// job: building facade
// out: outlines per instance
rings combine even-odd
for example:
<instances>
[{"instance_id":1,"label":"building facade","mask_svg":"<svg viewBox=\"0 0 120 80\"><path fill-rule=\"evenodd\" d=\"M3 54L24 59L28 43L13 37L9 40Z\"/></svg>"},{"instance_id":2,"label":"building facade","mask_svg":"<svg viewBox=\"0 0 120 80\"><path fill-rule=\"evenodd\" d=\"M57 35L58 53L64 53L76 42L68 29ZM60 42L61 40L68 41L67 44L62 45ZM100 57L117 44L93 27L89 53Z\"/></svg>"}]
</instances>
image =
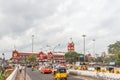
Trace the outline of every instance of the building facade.
<instances>
[{"instance_id":1,"label":"building facade","mask_svg":"<svg viewBox=\"0 0 120 80\"><path fill-rule=\"evenodd\" d=\"M20 52L16 50L15 49L12 53L12 60L18 62L19 61L23 58L30 57L28 56L35 55L37 60L40 61L51 61L52 63L55 62L65 62L65 56L64 58L65 52L51 52L45 53L41 51L36 53L26 52ZM72 37L71 39L68 43L67 48L68 52L71 52L75 50L74 48L74 44L72 40Z\"/></svg>"},{"instance_id":2,"label":"building facade","mask_svg":"<svg viewBox=\"0 0 120 80\"><path fill-rule=\"evenodd\" d=\"M68 52L70 52L74 51L74 44L72 40L72 37L71 39L68 43L67 50L68 48Z\"/></svg>"},{"instance_id":3,"label":"building facade","mask_svg":"<svg viewBox=\"0 0 120 80\"><path fill-rule=\"evenodd\" d=\"M43 61L41 62L46 61L46 62L48 61L55 62L59 62L57 61L61 62L65 62L64 55L64 53L55 53L51 52L45 53L41 51L37 53L29 53L23 52L19 52L16 50L15 49L12 53L12 60L16 62L18 62L23 58L28 57L32 55L35 55L37 60L39 61Z\"/></svg>"}]
</instances>

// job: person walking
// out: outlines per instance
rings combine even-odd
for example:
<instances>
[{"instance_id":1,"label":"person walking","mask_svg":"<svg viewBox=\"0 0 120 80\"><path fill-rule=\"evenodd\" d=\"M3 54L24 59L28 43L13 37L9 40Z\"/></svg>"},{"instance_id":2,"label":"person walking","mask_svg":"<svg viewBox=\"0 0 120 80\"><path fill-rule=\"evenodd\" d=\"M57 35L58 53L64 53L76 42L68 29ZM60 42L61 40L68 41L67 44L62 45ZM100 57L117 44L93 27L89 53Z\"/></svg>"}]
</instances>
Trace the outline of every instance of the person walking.
<instances>
[{"instance_id":1,"label":"person walking","mask_svg":"<svg viewBox=\"0 0 120 80\"><path fill-rule=\"evenodd\" d=\"M22 66L20 64L19 67L18 66L19 69L20 74L22 71Z\"/></svg>"}]
</instances>

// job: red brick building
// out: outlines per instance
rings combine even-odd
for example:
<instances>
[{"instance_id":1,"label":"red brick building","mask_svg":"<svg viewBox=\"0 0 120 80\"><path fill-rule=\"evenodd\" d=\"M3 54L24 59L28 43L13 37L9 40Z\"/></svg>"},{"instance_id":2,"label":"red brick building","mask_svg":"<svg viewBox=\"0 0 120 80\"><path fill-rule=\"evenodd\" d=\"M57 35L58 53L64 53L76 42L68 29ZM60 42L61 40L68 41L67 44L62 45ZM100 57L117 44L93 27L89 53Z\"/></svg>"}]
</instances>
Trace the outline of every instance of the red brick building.
<instances>
[{"instance_id":1,"label":"red brick building","mask_svg":"<svg viewBox=\"0 0 120 80\"><path fill-rule=\"evenodd\" d=\"M16 50L15 49L12 53L12 60L15 61L20 61L21 58L26 57L27 57L34 54L36 56L39 54L35 53L31 53L23 52L19 52Z\"/></svg>"},{"instance_id":2,"label":"red brick building","mask_svg":"<svg viewBox=\"0 0 120 80\"><path fill-rule=\"evenodd\" d=\"M68 47L67 45L68 51L69 52L74 51L74 44L72 40L72 38L70 42L68 42Z\"/></svg>"},{"instance_id":3,"label":"red brick building","mask_svg":"<svg viewBox=\"0 0 120 80\"><path fill-rule=\"evenodd\" d=\"M19 60L23 57L27 57L31 55L35 55L37 59L37 60L42 61L51 61L52 59L53 62L57 62L57 61L61 62L65 62L64 55L64 53L57 53L49 52L46 54L43 52L42 51L37 53L29 53L23 52L19 52L16 50L15 49L12 53L12 60L15 61L21 61Z\"/></svg>"},{"instance_id":4,"label":"red brick building","mask_svg":"<svg viewBox=\"0 0 120 80\"><path fill-rule=\"evenodd\" d=\"M42 52L35 53L23 52L19 52L16 50L15 49L12 53L12 60L15 61L20 61L22 57L27 57L31 55L35 55L37 60L42 61L46 61L59 62L65 62L65 58L64 57L65 53L61 52L51 52L45 53L41 51ZM71 40L68 44L67 46L68 52L73 51L74 51L74 44L72 40L71 38Z\"/></svg>"}]
</instances>

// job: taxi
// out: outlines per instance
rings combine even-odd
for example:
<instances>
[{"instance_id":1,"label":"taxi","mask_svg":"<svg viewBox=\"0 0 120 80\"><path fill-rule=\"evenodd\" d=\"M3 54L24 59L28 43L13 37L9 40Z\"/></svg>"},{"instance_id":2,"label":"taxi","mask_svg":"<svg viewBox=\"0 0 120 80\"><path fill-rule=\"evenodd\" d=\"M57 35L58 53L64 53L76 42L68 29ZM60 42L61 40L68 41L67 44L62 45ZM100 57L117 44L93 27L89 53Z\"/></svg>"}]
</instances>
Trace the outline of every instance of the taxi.
<instances>
[{"instance_id":1,"label":"taxi","mask_svg":"<svg viewBox=\"0 0 120 80\"><path fill-rule=\"evenodd\" d=\"M45 74L46 73L52 73L52 69L48 67L42 67L40 70L40 72Z\"/></svg>"}]
</instances>

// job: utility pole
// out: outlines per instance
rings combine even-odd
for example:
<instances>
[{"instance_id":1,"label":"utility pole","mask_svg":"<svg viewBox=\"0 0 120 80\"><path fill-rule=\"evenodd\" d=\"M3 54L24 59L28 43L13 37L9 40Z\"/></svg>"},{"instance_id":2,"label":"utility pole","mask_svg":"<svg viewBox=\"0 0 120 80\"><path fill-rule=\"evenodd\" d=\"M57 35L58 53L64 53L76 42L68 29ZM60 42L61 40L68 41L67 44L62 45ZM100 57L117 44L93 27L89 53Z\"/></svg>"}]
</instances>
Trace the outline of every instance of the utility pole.
<instances>
[{"instance_id":1,"label":"utility pole","mask_svg":"<svg viewBox=\"0 0 120 80\"><path fill-rule=\"evenodd\" d=\"M93 41L93 53L95 56L95 39L91 40Z\"/></svg>"},{"instance_id":2,"label":"utility pole","mask_svg":"<svg viewBox=\"0 0 120 80\"><path fill-rule=\"evenodd\" d=\"M85 39L86 35L82 35L84 43L84 50L83 48L84 52L84 63L85 61Z\"/></svg>"},{"instance_id":3,"label":"utility pole","mask_svg":"<svg viewBox=\"0 0 120 80\"><path fill-rule=\"evenodd\" d=\"M25 61L25 73L24 80L26 80L26 56L24 57L25 59L24 58Z\"/></svg>"},{"instance_id":4,"label":"utility pole","mask_svg":"<svg viewBox=\"0 0 120 80\"><path fill-rule=\"evenodd\" d=\"M53 53L55 49L56 48L61 45L60 44L56 45L53 49Z\"/></svg>"},{"instance_id":5,"label":"utility pole","mask_svg":"<svg viewBox=\"0 0 120 80\"><path fill-rule=\"evenodd\" d=\"M34 44L34 35L32 35L32 52L33 54Z\"/></svg>"}]
</instances>

